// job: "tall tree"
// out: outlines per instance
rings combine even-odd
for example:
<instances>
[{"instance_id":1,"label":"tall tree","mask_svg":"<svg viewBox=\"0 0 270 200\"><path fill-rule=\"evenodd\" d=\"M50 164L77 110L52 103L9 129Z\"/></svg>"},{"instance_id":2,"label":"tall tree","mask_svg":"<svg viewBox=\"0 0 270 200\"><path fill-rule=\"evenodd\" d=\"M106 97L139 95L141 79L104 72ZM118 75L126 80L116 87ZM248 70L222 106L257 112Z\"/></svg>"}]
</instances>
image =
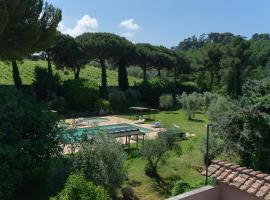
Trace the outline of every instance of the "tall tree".
<instances>
[{"instance_id":1,"label":"tall tree","mask_svg":"<svg viewBox=\"0 0 270 200\"><path fill-rule=\"evenodd\" d=\"M70 69L74 72L74 78L77 79L79 78L80 71L83 66L89 61L86 57L85 53L73 37L66 35L60 35L55 44L53 48L51 48L50 52L52 59L55 64L57 68L61 69L65 68Z\"/></svg>"},{"instance_id":2,"label":"tall tree","mask_svg":"<svg viewBox=\"0 0 270 200\"><path fill-rule=\"evenodd\" d=\"M223 56L223 53L221 48L220 45L216 44L213 44L209 43L210 44L206 44L201 50L201 56L200 61L207 71L209 71L210 77L210 88L211 92L213 90L214 78L216 78L217 84L219 84L221 79L220 72L220 62Z\"/></svg>"},{"instance_id":3,"label":"tall tree","mask_svg":"<svg viewBox=\"0 0 270 200\"><path fill-rule=\"evenodd\" d=\"M14 73L19 72L17 65L15 61L38 50L42 49L49 45L51 38L54 34L56 30L58 24L61 19L61 11L46 3L45 6L42 0L15 0L11 1L7 0L2 0L0 3L1 16L0 25L0 60L12 60L12 65L14 69ZM13 80L17 83L20 83L20 81ZM18 84L17 87L21 87Z\"/></svg>"},{"instance_id":4,"label":"tall tree","mask_svg":"<svg viewBox=\"0 0 270 200\"><path fill-rule=\"evenodd\" d=\"M145 81L147 80L146 73L147 69L153 66L153 62L154 54L153 52L155 48L150 44L146 43L139 43L135 45L136 47L136 56L135 63L143 69L143 80Z\"/></svg>"},{"instance_id":5,"label":"tall tree","mask_svg":"<svg viewBox=\"0 0 270 200\"><path fill-rule=\"evenodd\" d=\"M191 72L192 71L191 64L190 60L181 52L179 51L175 51L174 53L175 59L175 63L173 67L174 69L174 80L175 84L177 82L177 78L178 74L187 74Z\"/></svg>"},{"instance_id":6,"label":"tall tree","mask_svg":"<svg viewBox=\"0 0 270 200\"><path fill-rule=\"evenodd\" d=\"M225 51L225 55L221 61L221 65L223 69L224 79L226 83L227 87L227 93L233 97L238 97L241 93L241 88L244 81L244 78L247 71L250 70L250 66L251 62L250 58L251 56L250 43L242 38L243 37L237 37L233 39L233 41L226 47Z\"/></svg>"},{"instance_id":7,"label":"tall tree","mask_svg":"<svg viewBox=\"0 0 270 200\"><path fill-rule=\"evenodd\" d=\"M130 45L128 41L121 37L111 33L84 33L76 38L76 41L78 41L83 49L87 54L89 58L93 58L93 57L98 60L101 66L102 71L101 84L101 93L102 97L106 97L107 95L107 84L106 65L106 61L111 58L119 59L120 63L120 66L123 66L123 60L121 60L119 56L123 55L123 53L128 45ZM126 73L124 68L121 68L120 72L125 73ZM124 42L125 44L122 43Z\"/></svg>"}]
</instances>

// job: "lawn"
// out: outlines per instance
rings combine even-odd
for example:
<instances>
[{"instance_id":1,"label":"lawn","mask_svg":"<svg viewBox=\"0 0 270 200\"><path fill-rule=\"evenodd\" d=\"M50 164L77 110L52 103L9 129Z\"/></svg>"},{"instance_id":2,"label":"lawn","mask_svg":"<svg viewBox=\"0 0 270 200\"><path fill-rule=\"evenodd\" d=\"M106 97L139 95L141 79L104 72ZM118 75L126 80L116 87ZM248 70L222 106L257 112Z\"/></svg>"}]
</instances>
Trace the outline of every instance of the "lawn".
<instances>
[{"instance_id":1,"label":"lawn","mask_svg":"<svg viewBox=\"0 0 270 200\"><path fill-rule=\"evenodd\" d=\"M47 62L42 60L33 61L29 60L22 60L24 61L19 61L17 62L20 73L21 79L22 79L22 83L26 85L30 85L34 80L34 71L36 66L47 68ZM101 68L95 67L90 65L86 65L81 71L80 76L82 78L93 80L100 84L101 78ZM12 72L12 67L10 63L0 62L0 73L1 71L0 80L0 85L13 85ZM118 75L117 71L107 69L107 78L108 84L109 86L113 86L118 85ZM54 66L53 65L53 70L54 72L59 74L61 79L62 80L73 79L74 75L72 71L68 70L56 70ZM135 82L139 82L140 80L134 77L129 77L129 81L130 85L134 85Z\"/></svg>"},{"instance_id":2,"label":"lawn","mask_svg":"<svg viewBox=\"0 0 270 200\"><path fill-rule=\"evenodd\" d=\"M204 178L200 174L204 167L203 160L203 154L201 151L202 145L206 134L206 130L205 126L208 121L206 115L200 113L196 114L194 120L188 120L183 109L178 111L162 111L156 116L156 120L167 126L175 124L179 125L182 130L186 132L192 133L196 135L195 137L191 139L180 143L183 152L182 156L178 157L172 153L167 163L163 166L159 167L158 171L162 179L158 181L145 176L144 172L144 168L146 161L138 157L128 159L127 166L128 164L128 175L129 181L125 184L130 184L133 188L138 199L147 200L152 200L162 199L166 198L170 196L170 191L174 184L175 180L182 179L192 185L202 185L204 182ZM192 145L194 148L189 155L189 150ZM119 117L128 117L123 115Z\"/></svg>"}]
</instances>

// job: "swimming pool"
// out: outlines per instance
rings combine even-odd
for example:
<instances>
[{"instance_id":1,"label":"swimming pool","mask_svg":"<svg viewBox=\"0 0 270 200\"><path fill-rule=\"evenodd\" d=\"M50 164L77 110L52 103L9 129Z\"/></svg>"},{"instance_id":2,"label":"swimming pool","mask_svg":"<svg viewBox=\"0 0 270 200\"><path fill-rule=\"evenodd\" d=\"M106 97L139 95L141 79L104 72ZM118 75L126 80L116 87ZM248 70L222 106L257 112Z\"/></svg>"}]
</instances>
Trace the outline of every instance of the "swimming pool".
<instances>
[{"instance_id":1,"label":"swimming pool","mask_svg":"<svg viewBox=\"0 0 270 200\"><path fill-rule=\"evenodd\" d=\"M86 137L86 138L90 136L94 135L98 133L104 132L105 133L111 133L125 131L135 131L139 130L141 132L146 134L150 132L152 130L134 125L125 123L120 123L122 124L116 124L108 125L93 127L80 128L72 129L65 130L63 133L64 140L69 141L74 140L78 140L78 141Z\"/></svg>"}]
</instances>

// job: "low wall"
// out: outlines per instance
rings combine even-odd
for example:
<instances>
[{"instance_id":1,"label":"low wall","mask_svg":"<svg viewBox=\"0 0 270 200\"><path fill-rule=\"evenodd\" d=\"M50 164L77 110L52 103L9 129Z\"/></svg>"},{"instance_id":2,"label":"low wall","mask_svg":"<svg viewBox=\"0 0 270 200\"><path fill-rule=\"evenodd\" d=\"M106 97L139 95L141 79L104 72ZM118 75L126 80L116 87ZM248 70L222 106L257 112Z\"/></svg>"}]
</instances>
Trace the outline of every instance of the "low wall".
<instances>
[{"instance_id":1,"label":"low wall","mask_svg":"<svg viewBox=\"0 0 270 200\"><path fill-rule=\"evenodd\" d=\"M182 194L174 197L172 197L166 200L220 200L219 195L220 197L220 192L219 187L210 186L206 186L201 188Z\"/></svg>"}]
</instances>

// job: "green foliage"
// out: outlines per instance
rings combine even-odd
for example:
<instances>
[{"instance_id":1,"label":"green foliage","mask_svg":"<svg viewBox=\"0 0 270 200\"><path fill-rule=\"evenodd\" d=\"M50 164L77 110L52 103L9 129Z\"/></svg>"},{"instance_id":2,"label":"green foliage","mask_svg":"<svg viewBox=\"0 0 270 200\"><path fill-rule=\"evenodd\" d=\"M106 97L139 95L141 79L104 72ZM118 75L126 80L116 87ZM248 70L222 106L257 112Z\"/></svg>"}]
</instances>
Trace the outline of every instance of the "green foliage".
<instances>
[{"instance_id":1,"label":"green foliage","mask_svg":"<svg viewBox=\"0 0 270 200\"><path fill-rule=\"evenodd\" d=\"M85 53L81 48L74 38L68 35L60 35L54 45L51 49L51 56L54 62L58 69L62 69L64 68L71 69L74 73L74 78L77 79L79 78L80 71L82 67L86 65L88 63L89 59L87 59Z\"/></svg>"},{"instance_id":2,"label":"green foliage","mask_svg":"<svg viewBox=\"0 0 270 200\"><path fill-rule=\"evenodd\" d=\"M174 106L174 100L172 96L173 95L165 94L163 96L162 94L159 98L159 107L164 110L169 110L173 108Z\"/></svg>"},{"instance_id":3,"label":"green foliage","mask_svg":"<svg viewBox=\"0 0 270 200\"><path fill-rule=\"evenodd\" d=\"M69 176L64 188L59 194L56 199L59 200L109 200L108 195L106 191L101 187L100 186L96 186L92 183L87 181L82 174L73 174Z\"/></svg>"},{"instance_id":4,"label":"green foliage","mask_svg":"<svg viewBox=\"0 0 270 200\"><path fill-rule=\"evenodd\" d=\"M142 99L142 101L147 103L152 106L158 107L159 103L159 98L164 91L166 87L166 81L158 78L154 78L156 79L151 79L151 80L146 82L142 82L139 86L139 89L141 93Z\"/></svg>"},{"instance_id":5,"label":"green foliage","mask_svg":"<svg viewBox=\"0 0 270 200\"><path fill-rule=\"evenodd\" d=\"M178 131L172 128L169 128L164 131L156 138L152 140L147 140L141 150L141 155L142 153L143 158L147 160L147 163L145 167L145 174L150 177L157 177L158 175L157 170L158 164L165 164L165 163L168 158L168 156L167 151L172 151L176 152L179 156L181 153L181 149L178 143Z\"/></svg>"},{"instance_id":6,"label":"green foliage","mask_svg":"<svg viewBox=\"0 0 270 200\"><path fill-rule=\"evenodd\" d=\"M123 150L122 145L108 135L98 132L98 134L91 140L82 144L79 152L75 156L75 160L73 165L73 169L81 172L85 175L86 179L93 182L94 184L103 186L104 188L108 190L111 195L115 194L117 188L121 186L126 176L124 165L125 160L126 156Z\"/></svg>"},{"instance_id":7,"label":"green foliage","mask_svg":"<svg viewBox=\"0 0 270 200\"><path fill-rule=\"evenodd\" d=\"M177 196L178 195L186 192L191 189L191 186L187 183L182 180L178 180L173 187L171 191L171 195L173 196Z\"/></svg>"},{"instance_id":8,"label":"green foliage","mask_svg":"<svg viewBox=\"0 0 270 200\"><path fill-rule=\"evenodd\" d=\"M118 89L112 89L109 94L109 100L111 109L116 112L119 111L124 111L127 107L127 102L126 97L124 92Z\"/></svg>"},{"instance_id":9,"label":"green foliage","mask_svg":"<svg viewBox=\"0 0 270 200\"><path fill-rule=\"evenodd\" d=\"M191 120L194 116L196 112L197 111L201 109L203 105L203 96L200 94L196 92L193 93L188 95L184 92L181 96L179 94L177 97L178 102L179 102L184 110L185 110L189 120Z\"/></svg>"},{"instance_id":10,"label":"green foliage","mask_svg":"<svg viewBox=\"0 0 270 200\"><path fill-rule=\"evenodd\" d=\"M3 21L1 22L0 39L0 59L16 59L34 52L37 50L43 50L49 46L53 40L56 33L56 29L58 24L61 20L61 11L46 3L45 6L42 0L31 0L25 1L15 0L11 2L7 0L3 0L1 3L1 9L5 12L1 13Z\"/></svg>"},{"instance_id":11,"label":"green foliage","mask_svg":"<svg viewBox=\"0 0 270 200\"><path fill-rule=\"evenodd\" d=\"M134 190L129 186L126 187L121 189L122 194L123 196L123 200L134 200L135 198Z\"/></svg>"},{"instance_id":12,"label":"green foliage","mask_svg":"<svg viewBox=\"0 0 270 200\"><path fill-rule=\"evenodd\" d=\"M141 95L139 90L129 88L129 89L125 91L126 100L127 100L129 106L133 106L139 103L141 99Z\"/></svg>"},{"instance_id":13,"label":"green foliage","mask_svg":"<svg viewBox=\"0 0 270 200\"><path fill-rule=\"evenodd\" d=\"M99 99L97 102L96 106L95 106L97 110L95 111L99 112L102 108L102 110L108 113L110 110L110 102L107 100L103 99Z\"/></svg>"},{"instance_id":14,"label":"green foliage","mask_svg":"<svg viewBox=\"0 0 270 200\"><path fill-rule=\"evenodd\" d=\"M45 101L52 100L53 96L53 94L58 94L58 96L61 92L61 88L60 77L57 75L50 75L45 68L42 68L38 66L35 69L35 81L33 82L33 86L38 100L41 101Z\"/></svg>"},{"instance_id":15,"label":"green foliage","mask_svg":"<svg viewBox=\"0 0 270 200\"><path fill-rule=\"evenodd\" d=\"M22 94L14 88L5 88L7 89L0 88L0 108L1 112L0 121L1 119L0 128L0 163L1 161L0 170L1 170L0 177L0 199L13 199L13 198L21 187L22 182L28 180L30 175L34 169L39 167L56 155L60 152L59 142L57 138L57 134L59 130L56 123L58 120L58 116L51 112L46 105L38 104L32 99Z\"/></svg>"},{"instance_id":16,"label":"green foliage","mask_svg":"<svg viewBox=\"0 0 270 200\"><path fill-rule=\"evenodd\" d=\"M72 171L72 157L70 156L58 156L58 157L51 160L48 168L47 183L48 192L50 196L56 196L64 187L69 175Z\"/></svg>"},{"instance_id":17,"label":"green foliage","mask_svg":"<svg viewBox=\"0 0 270 200\"><path fill-rule=\"evenodd\" d=\"M73 109L86 111L84 110L93 111L95 110L96 101L97 102L99 98L99 89L97 84L93 81L91 81L83 79L75 79L73 80L69 80L65 81L63 85L64 95L69 107Z\"/></svg>"},{"instance_id":18,"label":"green foliage","mask_svg":"<svg viewBox=\"0 0 270 200\"><path fill-rule=\"evenodd\" d=\"M226 111L213 120L214 130L217 136L223 140L224 151L230 155L238 155L241 163L245 166L269 173L270 149L268 143L269 139L269 125L270 121L269 110L269 80L268 78L261 81L251 81L246 83L243 87L244 96L238 104L233 110Z\"/></svg>"}]
</instances>

